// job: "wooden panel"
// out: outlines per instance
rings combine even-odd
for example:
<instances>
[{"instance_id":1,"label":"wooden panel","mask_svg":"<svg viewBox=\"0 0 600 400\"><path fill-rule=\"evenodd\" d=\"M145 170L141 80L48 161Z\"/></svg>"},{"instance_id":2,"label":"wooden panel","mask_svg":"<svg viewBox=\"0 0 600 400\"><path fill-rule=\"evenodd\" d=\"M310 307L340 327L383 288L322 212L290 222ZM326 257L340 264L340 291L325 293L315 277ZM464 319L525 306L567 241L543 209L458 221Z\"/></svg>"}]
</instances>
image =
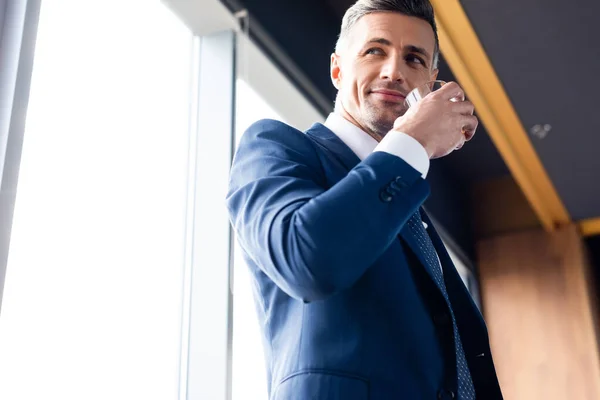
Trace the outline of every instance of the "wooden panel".
<instances>
[{"instance_id":1,"label":"wooden panel","mask_svg":"<svg viewBox=\"0 0 600 400\"><path fill-rule=\"evenodd\" d=\"M592 236L600 234L600 217L596 218L593 218L577 222L579 226L581 232L583 236Z\"/></svg>"},{"instance_id":2,"label":"wooden panel","mask_svg":"<svg viewBox=\"0 0 600 400\"><path fill-rule=\"evenodd\" d=\"M472 196L474 231L477 238L496 236L502 234L540 227L540 222L520 188L511 175L505 177L479 182L473 185Z\"/></svg>"},{"instance_id":3,"label":"wooden panel","mask_svg":"<svg viewBox=\"0 0 600 400\"><path fill-rule=\"evenodd\" d=\"M589 400L600 400L600 367L596 327L596 303L586 260L583 244L575 226L570 225L549 233L539 229L483 240L478 243L479 271L484 314L488 325L493 353L503 393L508 400L562 400L566 399Z\"/></svg>"}]
</instances>

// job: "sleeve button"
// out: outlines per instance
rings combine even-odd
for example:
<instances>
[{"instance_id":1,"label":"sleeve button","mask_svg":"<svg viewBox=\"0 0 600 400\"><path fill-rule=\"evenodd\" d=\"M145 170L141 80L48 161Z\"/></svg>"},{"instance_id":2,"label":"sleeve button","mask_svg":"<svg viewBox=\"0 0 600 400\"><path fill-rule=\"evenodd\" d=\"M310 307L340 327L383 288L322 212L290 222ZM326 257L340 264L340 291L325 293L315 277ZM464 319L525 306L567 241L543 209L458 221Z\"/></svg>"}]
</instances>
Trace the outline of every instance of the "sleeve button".
<instances>
[{"instance_id":1,"label":"sleeve button","mask_svg":"<svg viewBox=\"0 0 600 400\"><path fill-rule=\"evenodd\" d=\"M394 181L396 184L397 185L401 187L407 187L408 185L402 178L401 176L397 176Z\"/></svg>"},{"instance_id":2,"label":"sleeve button","mask_svg":"<svg viewBox=\"0 0 600 400\"><path fill-rule=\"evenodd\" d=\"M387 192L387 190L381 190L380 193L380 200L383 202L391 202L391 201L393 197L390 193Z\"/></svg>"}]
</instances>

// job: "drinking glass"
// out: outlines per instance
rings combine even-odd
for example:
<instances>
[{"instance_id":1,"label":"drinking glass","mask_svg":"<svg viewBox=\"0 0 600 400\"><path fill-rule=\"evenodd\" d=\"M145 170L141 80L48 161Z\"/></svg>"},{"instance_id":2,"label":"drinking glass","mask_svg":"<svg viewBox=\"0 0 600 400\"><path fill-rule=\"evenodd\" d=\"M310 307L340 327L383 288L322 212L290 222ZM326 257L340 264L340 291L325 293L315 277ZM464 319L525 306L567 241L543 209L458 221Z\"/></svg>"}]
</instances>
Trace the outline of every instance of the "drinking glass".
<instances>
[{"instance_id":1,"label":"drinking glass","mask_svg":"<svg viewBox=\"0 0 600 400\"><path fill-rule=\"evenodd\" d=\"M434 80L417 87L410 92L408 94L405 99L405 105L407 109L416 104L423 98L429 94L439 89L447 83L441 80ZM453 102L458 102L463 100L462 98L456 97L449 100ZM460 130L464 134L466 134L466 130L464 128Z\"/></svg>"},{"instance_id":2,"label":"drinking glass","mask_svg":"<svg viewBox=\"0 0 600 400\"><path fill-rule=\"evenodd\" d=\"M407 94L405 101L405 106L408 108L415 105L417 103L424 97L428 94L440 88L446 84L446 82L441 80L434 80L417 87Z\"/></svg>"}]
</instances>

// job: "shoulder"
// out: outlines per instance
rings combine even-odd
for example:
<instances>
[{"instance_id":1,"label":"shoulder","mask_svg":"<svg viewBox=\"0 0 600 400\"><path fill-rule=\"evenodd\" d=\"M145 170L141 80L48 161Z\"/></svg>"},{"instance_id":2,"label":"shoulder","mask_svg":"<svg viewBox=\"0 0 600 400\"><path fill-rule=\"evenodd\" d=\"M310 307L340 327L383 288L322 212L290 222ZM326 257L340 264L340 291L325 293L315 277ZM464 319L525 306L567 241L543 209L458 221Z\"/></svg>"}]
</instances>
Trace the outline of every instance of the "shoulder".
<instances>
[{"instance_id":1,"label":"shoulder","mask_svg":"<svg viewBox=\"0 0 600 400\"><path fill-rule=\"evenodd\" d=\"M309 140L303 132L281 121L270 119L261 119L248 127L244 133L240 142L240 147L248 142L257 140L284 144L288 142L300 144L304 142L308 143Z\"/></svg>"},{"instance_id":2,"label":"shoulder","mask_svg":"<svg viewBox=\"0 0 600 400\"><path fill-rule=\"evenodd\" d=\"M284 184L295 180L310 181L318 184L324 180L320 159L312 140L305 133L282 122L273 120L260 120L251 125L244 133L237 148L231 168L229 187L231 193L247 185L255 186L259 182L266 182Z\"/></svg>"},{"instance_id":3,"label":"shoulder","mask_svg":"<svg viewBox=\"0 0 600 400\"><path fill-rule=\"evenodd\" d=\"M318 159L314 143L310 137L303 132L287 124L280 121L269 119L263 119L254 123L246 129L238 145L237 153L242 155L248 153L256 156L277 154L292 159Z\"/></svg>"}]
</instances>

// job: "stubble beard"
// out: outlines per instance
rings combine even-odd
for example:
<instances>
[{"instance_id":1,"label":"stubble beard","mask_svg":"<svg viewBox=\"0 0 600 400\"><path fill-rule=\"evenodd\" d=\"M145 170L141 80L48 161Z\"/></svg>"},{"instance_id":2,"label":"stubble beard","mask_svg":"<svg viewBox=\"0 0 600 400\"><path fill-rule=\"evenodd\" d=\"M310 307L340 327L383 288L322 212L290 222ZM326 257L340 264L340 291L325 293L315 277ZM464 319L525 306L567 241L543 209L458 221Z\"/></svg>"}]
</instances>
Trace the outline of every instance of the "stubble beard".
<instances>
[{"instance_id":1,"label":"stubble beard","mask_svg":"<svg viewBox=\"0 0 600 400\"><path fill-rule=\"evenodd\" d=\"M367 104L365 108L364 119L364 123L370 131L371 136L375 135L380 139L384 137L393 127L395 120L399 117L404 114L405 110L403 110L396 112L382 112L380 108L372 104Z\"/></svg>"}]
</instances>

